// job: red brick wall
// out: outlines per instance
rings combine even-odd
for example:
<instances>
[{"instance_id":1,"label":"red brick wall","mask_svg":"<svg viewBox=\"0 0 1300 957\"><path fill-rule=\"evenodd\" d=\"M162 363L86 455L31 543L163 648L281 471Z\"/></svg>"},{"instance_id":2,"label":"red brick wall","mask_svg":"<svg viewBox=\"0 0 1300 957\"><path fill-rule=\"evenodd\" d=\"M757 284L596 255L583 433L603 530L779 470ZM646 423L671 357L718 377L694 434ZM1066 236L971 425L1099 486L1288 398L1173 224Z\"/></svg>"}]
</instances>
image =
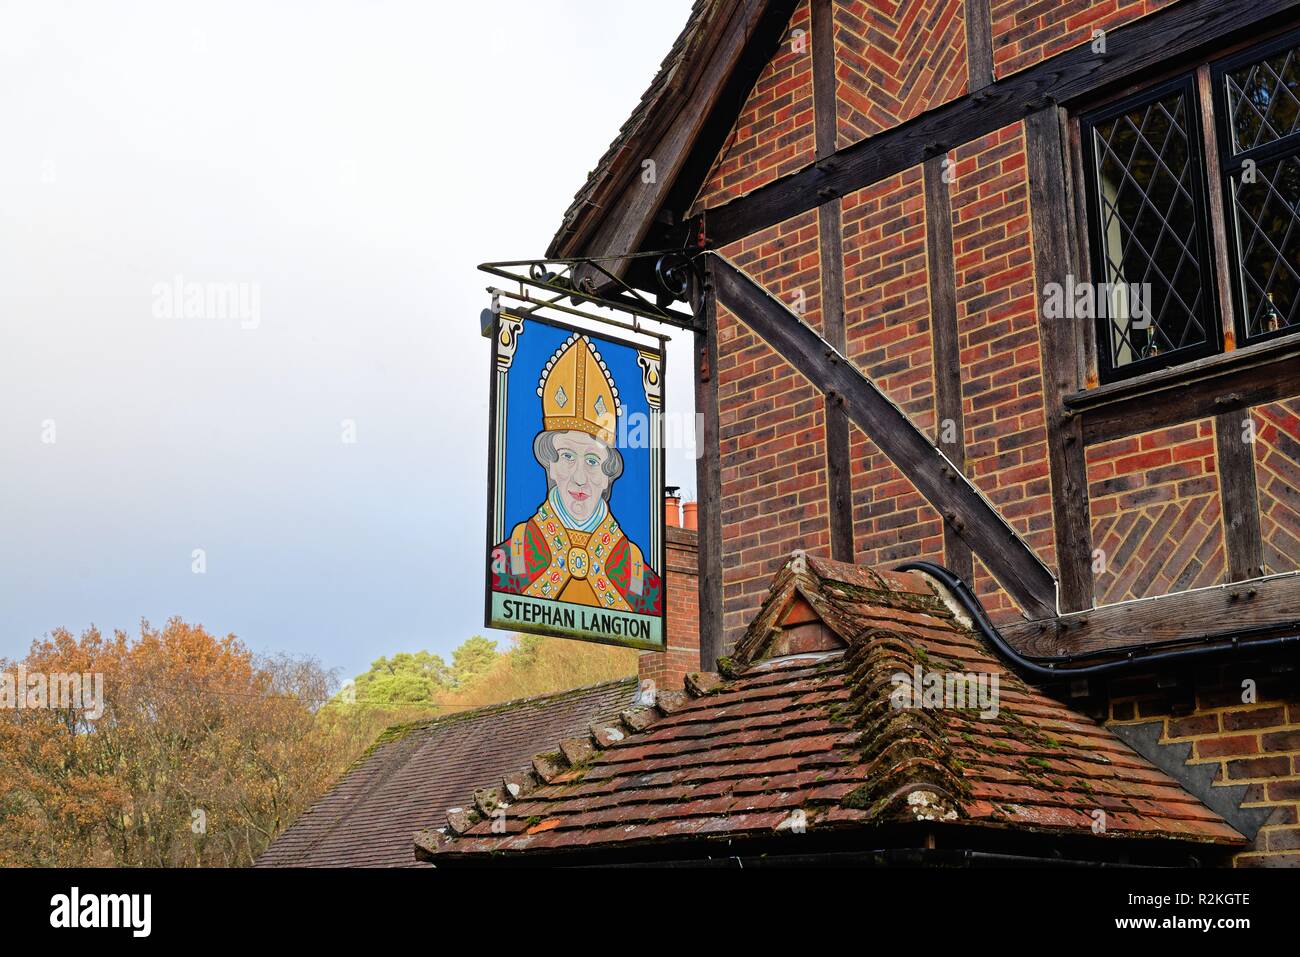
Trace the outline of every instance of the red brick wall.
<instances>
[{"instance_id":1,"label":"red brick wall","mask_svg":"<svg viewBox=\"0 0 1300 957\"><path fill-rule=\"evenodd\" d=\"M1094 564L1094 592L1098 605L1219 584L1226 579L1226 555L1213 420L1203 420L1091 446L1086 451L1093 547L1104 552Z\"/></svg>"},{"instance_id":2,"label":"red brick wall","mask_svg":"<svg viewBox=\"0 0 1300 957\"><path fill-rule=\"evenodd\" d=\"M1018 122L961 147L951 154L950 187L967 475L1050 568L1056 563L1038 323L1038 308L1030 224L1024 129ZM1018 616L1011 599L978 564L974 588L996 623Z\"/></svg>"},{"instance_id":3,"label":"red brick wall","mask_svg":"<svg viewBox=\"0 0 1300 957\"><path fill-rule=\"evenodd\" d=\"M668 527L666 547L666 577L667 597L666 620L666 650L662 652L644 652L640 655L638 671L642 681L652 680L659 690L682 690L686 674L701 670L700 651L698 562L697 531Z\"/></svg>"},{"instance_id":4,"label":"red brick wall","mask_svg":"<svg viewBox=\"0 0 1300 957\"><path fill-rule=\"evenodd\" d=\"M834 4L837 90L838 138L841 147L855 143L962 95L967 91L967 59L963 0L848 0Z\"/></svg>"},{"instance_id":5,"label":"red brick wall","mask_svg":"<svg viewBox=\"0 0 1300 957\"><path fill-rule=\"evenodd\" d=\"M1056 562L1024 127L1018 122L951 151L951 199L966 467L970 478L1051 569ZM733 640L757 605L771 568L793 547L821 548L826 540L823 407L820 394L734 317L720 309L719 387L722 422L725 632ZM1221 581L1225 564L1212 438L1201 425L1107 444L1087 452L1095 546L1105 550L1107 565L1095 578L1098 602L1113 602ZM930 435L935 429L922 173L915 168L844 197L842 203L848 354ZM858 140L966 92L963 0L843 0L833 5L840 144ZM697 203L714 207L811 162L814 151L810 4L800 3L776 57L765 67ZM942 557L942 525L935 511L855 426L849 429L855 560L887 564L908 557ZM993 0L995 51L1002 74L1091 39L1092 31L1130 21L1163 5L1159 0L1044 2ZM1300 568L1300 511L1295 490L1300 471L1300 410L1278 404L1256 410L1260 436L1256 452L1269 570ZM816 244L817 212L813 211L732 245L725 253L792 305L802 292L807 320L820 324L820 274ZM977 560L973 586L996 622L1020 616L1011 599ZM1170 541L1142 538L1151 529Z\"/></svg>"},{"instance_id":6,"label":"red brick wall","mask_svg":"<svg viewBox=\"0 0 1300 957\"><path fill-rule=\"evenodd\" d=\"M724 643L728 651L742 634L765 596L773 573L794 548L829 555L829 529L824 408L822 394L741 322L720 305L718 309L718 390L722 495ZM805 321L820 329L820 276L816 209L724 248L723 254L794 309L802 303Z\"/></svg>"},{"instance_id":7,"label":"red brick wall","mask_svg":"<svg viewBox=\"0 0 1300 957\"><path fill-rule=\"evenodd\" d=\"M694 204L694 211L716 207L810 163L815 150L810 2L804 0L796 10L776 56L764 67Z\"/></svg>"},{"instance_id":8,"label":"red brick wall","mask_svg":"<svg viewBox=\"0 0 1300 957\"><path fill-rule=\"evenodd\" d=\"M923 182L920 166L844 197L842 208L846 331L849 357L929 435L935 436L934 378L931 333ZM943 520L911 483L855 425L850 429L850 442L855 562L887 566L911 558L943 561Z\"/></svg>"},{"instance_id":9,"label":"red brick wall","mask_svg":"<svg viewBox=\"0 0 1300 957\"><path fill-rule=\"evenodd\" d=\"M1050 568L1056 562L1024 127L1018 122L952 151L950 196L967 474ZM824 403L819 392L726 309L719 306L717 379L720 423L723 621L725 647L729 650L748 625L781 561L795 548L830 553ZM1086 452L1094 545L1106 551L1106 569L1095 576L1097 601L1107 603L1215 584L1227 576L1213 423L1201 421L1099 445ZM1259 666L1253 676L1234 666L1196 674L1194 687L1161 688L1149 677L1111 683L1111 722L1160 721L1167 740L1191 743L1191 762L1215 765L1222 782L1247 784L1246 804L1271 809L1255 845L1235 858L1237 866L1300 865L1300 688L1294 675ZM936 430L923 181L918 167L842 199L847 354L930 436ZM895 6L846 0L835 5L840 143L854 142L964 91L965 77L945 68L940 44L915 39L946 10L959 15L939 32L960 28L960 3L920 0ZM715 206L812 161L811 58L785 47L765 73L702 195L701 204ZM943 560L940 517L856 427L850 429L855 559L884 566L913 556ZM1300 569L1300 399L1257 408L1255 453L1268 571ZM1153 2L1053 3L993 0L995 53L1002 76L1090 38L1092 29L1139 17L1161 5ZM721 251L820 330L822 326L817 210L735 243ZM1020 612L977 557L973 587L996 622L1015 620ZM673 687L691 667L645 656L646 667L666 664L656 683ZM1242 676L1258 681L1258 701L1241 701ZM809 30L805 2L791 28ZM893 18L913 16L912 28Z\"/></svg>"},{"instance_id":10,"label":"red brick wall","mask_svg":"<svg viewBox=\"0 0 1300 957\"><path fill-rule=\"evenodd\" d=\"M1272 808L1252 846L1234 857L1235 866L1300 867L1300 681L1294 672L1278 672L1266 665L1237 664L1198 671L1190 688L1160 689L1150 677L1124 678L1111 683L1110 724L1159 720L1163 727L1162 741L1192 744L1188 764L1215 764L1217 785L1247 784L1242 806ZM1243 703L1243 680L1255 682L1256 698L1253 703Z\"/></svg>"},{"instance_id":11,"label":"red brick wall","mask_svg":"<svg viewBox=\"0 0 1300 957\"><path fill-rule=\"evenodd\" d=\"M1256 425L1255 442L1256 473L1262 537L1264 546L1264 566L1267 573L1289 572L1300 568L1300 399L1291 399L1252 409Z\"/></svg>"},{"instance_id":12,"label":"red brick wall","mask_svg":"<svg viewBox=\"0 0 1300 957\"><path fill-rule=\"evenodd\" d=\"M1000 78L1023 69L1080 44L1092 41L1094 30L1111 30L1170 4L1172 0L1030 0L991 0L992 33L995 75Z\"/></svg>"}]
</instances>

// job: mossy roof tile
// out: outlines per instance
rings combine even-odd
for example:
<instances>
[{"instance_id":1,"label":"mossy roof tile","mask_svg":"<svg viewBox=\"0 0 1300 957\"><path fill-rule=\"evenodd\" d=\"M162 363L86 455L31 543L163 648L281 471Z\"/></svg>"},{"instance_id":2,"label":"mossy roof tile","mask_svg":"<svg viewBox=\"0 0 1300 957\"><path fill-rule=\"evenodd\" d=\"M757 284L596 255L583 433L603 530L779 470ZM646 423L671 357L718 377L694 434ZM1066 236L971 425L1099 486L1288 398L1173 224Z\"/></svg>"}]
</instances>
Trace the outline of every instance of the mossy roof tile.
<instances>
[{"instance_id":1,"label":"mossy roof tile","mask_svg":"<svg viewBox=\"0 0 1300 957\"><path fill-rule=\"evenodd\" d=\"M466 837L417 840L421 856L443 862L492 854L514 857L550 851L787 834L889 823L982 826L1103 839L1163 838L1223 844L1243 844L1242 835L1108 730L1027 685L951 611L934 585L921 574L884 572L795 554L775 576L767 599L738 645L725 682L706 677L690 683L691 699L637 720L638 726L567 773L565 785L544 787L506 810L504 834L481 823ZM997 715L983 715L971 708L900 709L890 706L897 676L919 668L930 674L982 672L999 680ZM842 650L770 659L789 612L801 623L809 605L844 643ZM527 819L545 819L546 834L522 834Z\"/></svg>"}]
</instances>

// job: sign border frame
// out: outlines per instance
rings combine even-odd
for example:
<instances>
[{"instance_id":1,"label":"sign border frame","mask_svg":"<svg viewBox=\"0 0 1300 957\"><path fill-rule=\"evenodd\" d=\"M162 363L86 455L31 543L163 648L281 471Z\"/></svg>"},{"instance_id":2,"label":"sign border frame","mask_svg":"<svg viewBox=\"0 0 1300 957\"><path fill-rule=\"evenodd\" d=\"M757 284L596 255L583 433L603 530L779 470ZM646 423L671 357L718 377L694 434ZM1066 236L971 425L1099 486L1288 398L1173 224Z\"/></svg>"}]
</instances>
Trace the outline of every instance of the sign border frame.
<instances>
[{"instance_id":1,"label":"sign border frame","mask_svg":"<svg viewBox=\"0 0 1300 957\"><path fill-rule=\"evenodd\" d=\"M489 352L489 428L487 465L488 471L483 572L484 578L484 627L588 642L594 644L662 653L668 651L668 608L669 596L667 560L667 534L669 527L664 518L663 503L659 502L659 511L651 513L651 520L659 522L664 533L659 536L659 554L656 566L661 582L662 610L660 614L662 643L645 642L634 639L620 640L590 637L582 634L567 634L552 628L520 622L515 628L505 629L493 623L492 550L498 543L494 539L494 512L496 499L497 445L499 405L497 383L497 353L500 331L500 316L505 315L522 323L535 322L570 333L592 336L640 351L650 348L658 348L663 395L655 436L661 451L659 466L659 488L666 491L666 459L664 443L664 419L668 389L667 367L668 351L662 338L657 347L653 347L549 318L503 308L493 319L491 345Z\"/></svg>"}]
</instances>

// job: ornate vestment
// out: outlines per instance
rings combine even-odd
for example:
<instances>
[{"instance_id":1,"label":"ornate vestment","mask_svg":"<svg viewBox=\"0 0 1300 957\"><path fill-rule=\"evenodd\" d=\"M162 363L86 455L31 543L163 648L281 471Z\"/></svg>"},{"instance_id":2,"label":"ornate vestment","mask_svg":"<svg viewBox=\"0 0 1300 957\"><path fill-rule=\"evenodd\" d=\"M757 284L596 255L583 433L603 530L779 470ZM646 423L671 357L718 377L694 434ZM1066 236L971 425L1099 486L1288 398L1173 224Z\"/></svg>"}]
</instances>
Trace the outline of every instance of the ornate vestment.
<instances>
[{"instance_id":1,"label":"ornate vestment","mask_svg":"<svg viewBox=\"0 0 1300 957\"><path fill-rule=\"evenodd\" d=\"M640 548L623 534L610 512L589 533L566 527L551 502L544 502L530 520L516 525L509 539L499 545L496 554L505 556L505 569L493 571L493 591L575 603L610 610L656 615L661 614L662 586L660 576L645 562Z\"/></svg>"}]
</instances>

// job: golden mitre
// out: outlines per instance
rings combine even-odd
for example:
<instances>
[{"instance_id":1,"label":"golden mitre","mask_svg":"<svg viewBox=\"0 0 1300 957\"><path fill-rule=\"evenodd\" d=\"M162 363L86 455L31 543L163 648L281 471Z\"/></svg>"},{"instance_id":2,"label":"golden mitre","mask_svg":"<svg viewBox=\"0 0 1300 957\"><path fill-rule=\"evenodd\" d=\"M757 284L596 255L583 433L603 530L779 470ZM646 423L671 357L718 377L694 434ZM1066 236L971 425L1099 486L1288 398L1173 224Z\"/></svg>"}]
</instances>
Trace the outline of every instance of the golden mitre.
<instances>
[{"instance_id":1,"label":"golden mitre","mask_svg":"<svg viewBox=\"0 0 1300 957\"><path fill-rule=\"evenodd\" d=\"M582 431L611 446L614 444L619 412L618 391L606 365L587 336L574 332L546 363L537 392L542 399L544 431Z\"/></svg>"}]
</instances>

